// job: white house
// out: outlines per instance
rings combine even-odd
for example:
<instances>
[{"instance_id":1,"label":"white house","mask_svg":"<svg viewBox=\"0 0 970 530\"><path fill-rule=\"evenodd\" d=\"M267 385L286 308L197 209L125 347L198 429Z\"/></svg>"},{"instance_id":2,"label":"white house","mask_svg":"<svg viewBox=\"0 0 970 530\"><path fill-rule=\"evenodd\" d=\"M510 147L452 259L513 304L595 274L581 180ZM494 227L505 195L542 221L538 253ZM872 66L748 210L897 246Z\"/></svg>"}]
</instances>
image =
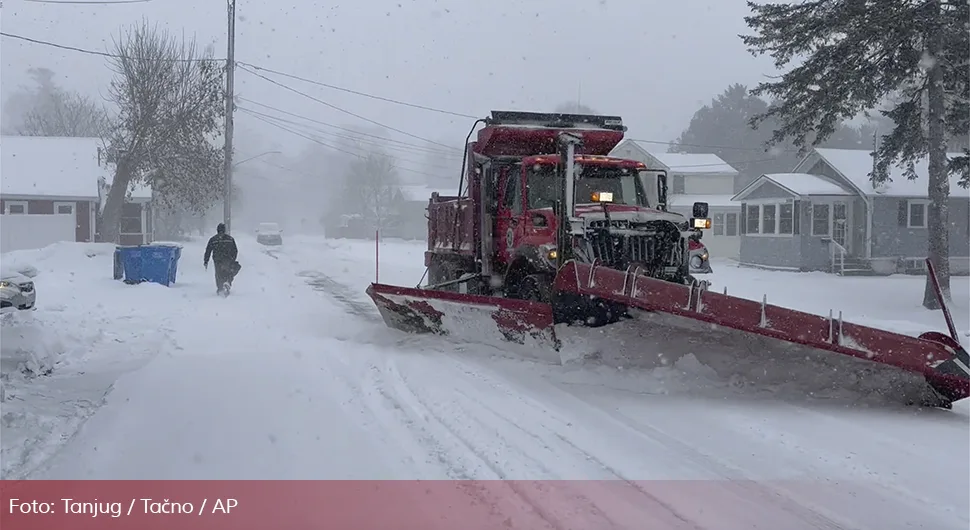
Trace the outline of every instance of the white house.
<instances>
[{"instance_id":1,"label":"white house","mask_svg":"<svg viewBox=\"0 0 970 530\"><path fill-rule=\"evenodd\" d=\"M670 210L690 217L693 202L705 202L709 204L713 225L711 230L706 232L702 241L708 248L713 257L725 257L738 260L740 247L739 228L740 205L731 200L735 193L735 182L739 175L738 171L714 154L668 153L634 140L626 139L611 151L611 156L641 161L652 169L665 169L668 174L668 200Z\"/></svg>"}]
</instances>

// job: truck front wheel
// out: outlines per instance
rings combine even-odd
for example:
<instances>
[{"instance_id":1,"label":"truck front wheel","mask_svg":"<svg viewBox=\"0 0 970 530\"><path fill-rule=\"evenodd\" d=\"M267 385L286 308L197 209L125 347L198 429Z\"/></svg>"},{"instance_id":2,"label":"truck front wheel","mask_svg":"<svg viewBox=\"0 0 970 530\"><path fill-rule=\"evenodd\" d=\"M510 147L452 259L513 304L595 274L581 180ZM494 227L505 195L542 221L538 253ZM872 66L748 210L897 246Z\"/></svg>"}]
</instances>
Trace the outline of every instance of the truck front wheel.
<instances>
[{"instance_id":1,"label":"truck front wheel","mask_svg":"<svg viewBox=\"0 0 970 530\"><path fill-rule=\"evenodd\" d=\"M552 293L552 279L546 274L529 274L522 279L516 290L517 298L530 301L545 303L551 303Z\"/></svg>"}]
</instances>

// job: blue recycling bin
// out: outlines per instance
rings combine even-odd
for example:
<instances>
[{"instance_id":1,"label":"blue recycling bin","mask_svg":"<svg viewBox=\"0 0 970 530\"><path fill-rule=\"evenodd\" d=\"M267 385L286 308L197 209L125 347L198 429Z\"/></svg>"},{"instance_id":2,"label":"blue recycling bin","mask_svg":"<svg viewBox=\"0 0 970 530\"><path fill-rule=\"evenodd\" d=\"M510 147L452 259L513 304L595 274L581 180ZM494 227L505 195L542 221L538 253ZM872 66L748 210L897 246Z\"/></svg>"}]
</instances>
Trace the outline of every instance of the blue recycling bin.
<instances>
[{"instance_id":1,"label":"blue recycling bin","mask_svg":"<svg viewBox=\"0 0 970 530\"><path fill-rule=\"evenodd\" d=\"M116 247L116 264L115 277L118 276L117 264L120 264L125 282L131 284L146 282L156 283L167 286L175 282L177 273L177 266L181 253L181 246L175 245L152 244L123 247Z\"/></svg>"}]
</instances>

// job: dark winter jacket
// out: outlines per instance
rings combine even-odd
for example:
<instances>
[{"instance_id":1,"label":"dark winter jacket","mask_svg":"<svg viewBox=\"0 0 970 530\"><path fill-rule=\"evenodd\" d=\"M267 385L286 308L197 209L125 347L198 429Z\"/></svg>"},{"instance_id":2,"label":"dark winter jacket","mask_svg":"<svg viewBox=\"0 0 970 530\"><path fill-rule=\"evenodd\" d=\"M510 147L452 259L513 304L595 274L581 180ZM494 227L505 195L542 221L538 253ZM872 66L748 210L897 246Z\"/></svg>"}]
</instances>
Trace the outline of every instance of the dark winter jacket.
<instances>
[{"instance_id":1,"label":"dark winter jacket","mask_svg":"<svg viewBox=\"0 0 970 530\"><path fill-rule=\"evenodd\" d=\"M209 240L205 251L204 262L207 265L211 257L216 264L226 264L234 262L237 258L238 250L234 238L227 234L223 233L218 233Z\"/></svg>"}]
</instances>

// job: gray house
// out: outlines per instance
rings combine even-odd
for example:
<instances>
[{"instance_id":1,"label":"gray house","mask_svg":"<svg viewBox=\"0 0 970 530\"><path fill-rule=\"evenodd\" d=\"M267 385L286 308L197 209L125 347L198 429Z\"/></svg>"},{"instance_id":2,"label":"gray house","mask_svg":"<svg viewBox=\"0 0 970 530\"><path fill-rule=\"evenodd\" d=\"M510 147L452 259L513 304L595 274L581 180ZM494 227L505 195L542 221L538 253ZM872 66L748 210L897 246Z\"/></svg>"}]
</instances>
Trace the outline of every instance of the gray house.
<instances>
[{"instance_id":1,"label":"gray house","mask_svg":"<svg viewBox=\"0 0 970 530\"><path fill-rule=\"evenodd\" d=\"M925 270L924 260L927 253L927 164L925 159L916 164L917 180L906 179L901 168L892 167L890 181L875 187L868 178L874 163L870 151L817 148L797 165L792 173L762 175L735 195L732 200L741 204L741 230L740 262L746 265L775 269L805 271L827 271L843 274L871 274L920 273ZM951 177L949 207L950 266L953 274L970 274L970 191L957 185L958 177Z\"/></svg>"}]
</instances>

